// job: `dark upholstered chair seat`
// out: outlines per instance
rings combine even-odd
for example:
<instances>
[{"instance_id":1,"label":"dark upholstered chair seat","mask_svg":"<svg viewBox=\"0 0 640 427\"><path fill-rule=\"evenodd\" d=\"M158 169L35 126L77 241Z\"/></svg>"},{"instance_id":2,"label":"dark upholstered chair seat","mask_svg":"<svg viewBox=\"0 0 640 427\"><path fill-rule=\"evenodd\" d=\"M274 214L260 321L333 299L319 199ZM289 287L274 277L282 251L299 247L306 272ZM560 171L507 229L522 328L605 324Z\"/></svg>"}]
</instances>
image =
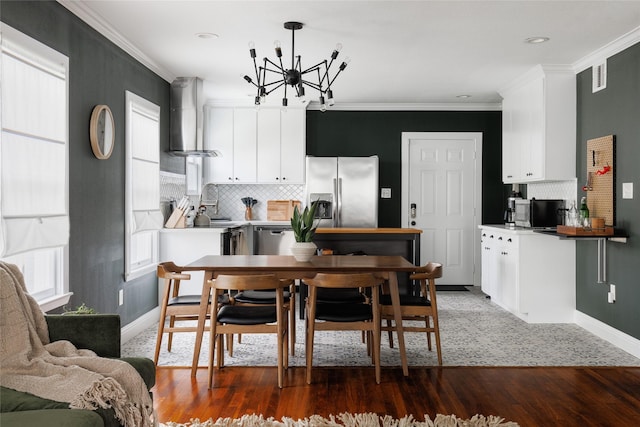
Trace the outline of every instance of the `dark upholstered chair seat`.
<instances>
[{"instance_id":1,"label":"dark upholstered chair seat","mask_svg":"<svg viewBox=\"0 0 640 427\"><path fill-rule=\"evenodd\" d=\"M359 290L354 288L343 289L317 288L317 303L351 304L361 304L365 302L366 298Z\"/></svg>"},{"instance_id":2,"label":"dark upholstered chair seat","mask_svg":"<svg viewBox=\"0 0 640 427\"><path fill-rule=\"evenodd\" d=\"M431 304L429 300L420 296L404 295L400 295L400 306L430 306ZM391 306L392 304L390 295L386 294L380 296L380 301L381 305Z\"/></svg>"},{"instance_id":3,"label":"dark upholstered chair seat","mask_svg":"<svg viewBox=\"0 0 640 427\"><path fill-rule=\"evenodd\" d=\"M199 307L201 296L197 295L180 295L179 296L170 298L167 305L169 306L184 305L198 305ZM219 297L219 304L229 304L229 298L228 294L224 294Z\"/></svg>"},{"instance_id":4,"label":"dark upholstered chair seat","mask_svg":"<svg viewBox=\"0 0 640 427\"><path fill-rule=\"evenodd\" d=\"M316 303L316 319L320 320L336 322L349 322L366 321L372 319L372 313L371 306L367 304L346 304L324 303Z\"/></svg>"},{"instance_id":5,"label":"dark upholstered chair seat","mask_svg":"<svg viewBox=\"0 0 640 427\"><path fill-rule=\"evenodd\" d=\"M271 291L250 290L246 290L239 293L234 296L234 301L245 304L255 304L276 305L276 294L275 290ZM288 302L290 298L290 291L284 291L284 301Z\"/></svg>"},{"instance_id":6,"label":"dark upholstered chair seat","mask_svg":"<svg viewBox=\"0 0 640 427\"><path fill-rule=\"evenodd\" d=\"M217 316L218 322L224 324L247 325L255 325L269 323L275 323L277 320L276 306L241 306L227 305L220 308Z\"/></svg>"}]
</instances>

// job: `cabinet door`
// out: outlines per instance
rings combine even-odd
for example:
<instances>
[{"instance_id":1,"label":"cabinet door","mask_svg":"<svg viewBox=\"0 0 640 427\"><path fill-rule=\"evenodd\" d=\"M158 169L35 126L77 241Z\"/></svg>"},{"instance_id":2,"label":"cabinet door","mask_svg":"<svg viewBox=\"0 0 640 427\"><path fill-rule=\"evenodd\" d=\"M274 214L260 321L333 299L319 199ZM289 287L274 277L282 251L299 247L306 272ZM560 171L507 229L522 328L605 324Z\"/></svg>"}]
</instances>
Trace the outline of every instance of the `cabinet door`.
<instances>
[{"instance_id":1,"label":"cabinet door","mask_svg":"<svg viewBox=\"0 0 640 427\"><path fill-rule=\"evenodd\" d=\"M502 148L503 152L502 165L502 174L504 183L511 183L518 182L520 163L520 156L519 141L514 129L513 118L516 113L515 109L517 105L513 97L508 97L503 100L503 137Z\"/></svg>"},{"instance_id":2,"label":"cabinet door","mask_svg":"<svg viewBox=\"0 0 640 427\"><path fill-rule=\"evenodd\" d=\"M482 228L481 233L481 290L487 295L491 296L494 292L492 285L491 268L492 258L491 246L490 232Z\"/></svg>"},{"instance_id":3,"label":"cabinet door","mask_svg":"<svg viewBox=\"0 0 640 427\"><path fill-rule=\"evenodd\" d=\"M263 109L259 110L257 120L257 181L260 183L279 183L281 172L281 114L279 109Z\"/></svg>"},{"instance_id":4,"label":"cabinet door","mask_svg":"<svg viewBox=\"0 0 640 427\"><path fill-rule=\"evenodd\" d=\"M234 144L233 167L233 183L255 183L257 175L256 172L257 147L256 143L257 137L257 125L256 110L253 108L239 108L234 110Z\"/></svg>"},{"instance_id":5,"label":"cabinet door","mask_svg":"<svg viewBox=\"0 0 640 427\"><path fill-rule=\"evenodd\" d=\"M517 312L518 292L518 245L515 237L507 236L502 236L499 250L498 272L498 281L500 288L500 292L501 305L512 312Z\"/></svg>"},{"instance_id":6,"label":"cabinet door","mask_svg":"<svg viewBox=\"0 0 640 427\"><path fill-rule=\"evenodd\" d=\"M280 159L281 183L295 184L304 182L304 171L306 147L306 110L302 109L288 109L288 111L281 114L281 144Z\"/></svg>"},{"instance_id":7,"label":"cabinet door","mask_svg":"<svg viewBox=\"0 0 640 427\"><path fill-rule=\"evenodd\" d=\"M544 167L546 151L545 146L546 142L544 128L545 128L544 113L544 78L540 78L531 82L526 86L527 110L526 143L522 150L523 155L522 166L522 172L526 181L534 181L544 179Z\"/></svg>"},{"instance_id":8,"label":"cabinet door","mask_svg":"<svg viewBox=\"0 0 640 427\"><path fill-rule=\"evenodd\" d=\"M233 182L234 137L234 112L233 108L205 108L204 147L207 149L214 149L221 152L221 156L204 158L203 166L204 170L204 183L229 183Z\"/></svg>"}]
</instances>

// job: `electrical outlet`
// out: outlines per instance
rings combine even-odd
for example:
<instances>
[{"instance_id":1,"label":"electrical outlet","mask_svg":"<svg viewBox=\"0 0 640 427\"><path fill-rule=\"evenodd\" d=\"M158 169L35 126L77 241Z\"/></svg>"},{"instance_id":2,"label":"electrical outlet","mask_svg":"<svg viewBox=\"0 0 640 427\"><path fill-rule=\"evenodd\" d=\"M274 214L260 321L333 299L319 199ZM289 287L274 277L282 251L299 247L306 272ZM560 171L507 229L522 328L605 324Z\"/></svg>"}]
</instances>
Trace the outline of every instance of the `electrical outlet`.
<instances>
[{"instance_id":1,"label":"electrical outlet","mask_svg":"<svg viewBox=\"0 0 640 427\"><path fill-rule=\"evenodd\" d=\"M382 188L381 191L381 198L390 199L391 197L391 188Z\"/></svg>"},{"instance_id":2,"label":"electrical outlet","mask_svg":"<svg viewBox=\"0 0 640 427\"><path fill-rule=\"evenodd\" d=\"M122 289L120 289L118 293L118 302L119 306L122 306L124 303L124 290Z\"/></svg>"},{"instance_id":3,"label":"electrical outlet","mask_svg":"<svg viewBox=\"0 0 640 427\"><path fill-rule=\"evenodd\" d=\"M623 183L622 186L622 198L625 199L633 199L633 182L628 182L630 183Z\"/></svg>"},{"instance_id":4,"label":"electrical outlet","mask_svg":"<svg viewBox=\"0 0 640 427\"><path fill-rule=\"evenodd\" d=\"M610 290L608 293L608 303L615 303L616 297L615 285L614 284L610 284Z\"/></svg>"}]
</instances>

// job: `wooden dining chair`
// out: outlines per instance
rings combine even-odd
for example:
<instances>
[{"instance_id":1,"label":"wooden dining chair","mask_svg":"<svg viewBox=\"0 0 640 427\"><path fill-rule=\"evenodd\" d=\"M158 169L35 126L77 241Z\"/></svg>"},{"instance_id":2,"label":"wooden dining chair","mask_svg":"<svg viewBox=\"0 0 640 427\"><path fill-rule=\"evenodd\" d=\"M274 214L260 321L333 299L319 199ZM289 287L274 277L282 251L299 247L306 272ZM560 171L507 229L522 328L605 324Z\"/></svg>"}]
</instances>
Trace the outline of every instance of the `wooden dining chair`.
<instances>
[{"instance_id":1,"label":"wooden dining chair","mask_svg":"<svg viewBox=\"0 0 640 427\"><path fill-rule=\"evenodd\" d=\"M306 380L310 385L313 360L314 336L316 330L326 331L331 330L355 330L366 331L371 338L371 354L375 369L376 383L380 384L380 331L379 290L382 280L371 274L331 274L319 273L313 278L304 280L309 286L309 295L307 299L305 320L307 325L306 346ZM318 303L318 293L319 289L355 289L370 290L371 301L339 304L332 302Z\"/></svg>"},{"instance_id":2,"label":"wooden dining chair","mask_svg":"<svg viewBox=\"0 0 640 427\"><path fill-rule=\"evenodd\" d=\"M171 352L173 336L174 333L189 332L196 332L197 328L193 322L197 321L198 317L201 295L180 295L180 286L181 280L189 280L191 276L183 273L181 268L172 262L162 262L157 267L157 275L159 279L164 279L164 285L160 307L161 311L159 321L154 358L154 362L157 366L162 341L164 334L168 334L167 350ZM188 321L192 324L188 326L177 326L176 323ZM169 326L165 326L167 318L169 319Z\"/></svg>"},{"instance_id":3,"label":"wooden dining chair","mask_svg":"<svg viewBox=\"0 0 640 427\"><path fill-rule=\"evenodd\" d=\"M424 326L419 326L414 323L408 324L403 322L403 332L426 332L428 351L432 350L431 334L434 333L437 353L438 364L442 366L442 358L438 316L435 279L442 277L442 264L430 262L424 266L417 268L416 272L410 276L410 280L417 280L420 284L420 295L416 296L408 295L400 295L401 314L403 320L424 322ZM384 293L380 298L381 310L381 318L387 323L380 328L384 331L388 331L390 346L393 347L393 332L397 329L392 322L394 315L390 296Z\"/></svg>"},{"instance_id":4,"label":"wooden dining chair","mask_svg":"<svg viewBox=\"0 0 640 427\"><path fill-rule=\"evenodd\" d=\"M223 368L223 336L231 334L266 333L274 333L277 337L277 355L278 387L283 388L284 370L288 365L288 346L287 335L288 331L286 309L284 305L284 289L288 284L277 279L274 275L219 275L215 279L207 281L212 300L209 313L211 319L208 373L208 387L212 388L214 356L217 368ZM225 292L243 291L247 289L258 290L275 289L275 305L258 305L230 304L219 307L218 297Z\"/></svg>"},{"instance_id":5,"label":"wooden dining chair","mask_svg":"<svg viewBox=\"0 0 640 427\"><path fill-rule=\"evenodd\" d=\"M287 288L283 293L284 301L284 306L288 313L289 339L289 349L291 356L295 355L296 331L295 298L295 280L291 279L280 279ZM239 292L232 297L232 303L238 304L257 305L274 305L276 302L276 293L275 289L261 290L256 290L252 289ZM232 357L232 340L230 340L228 352ZM241 343L241 334L238 334L238 342Z\"/></svg>"}]
</instances>

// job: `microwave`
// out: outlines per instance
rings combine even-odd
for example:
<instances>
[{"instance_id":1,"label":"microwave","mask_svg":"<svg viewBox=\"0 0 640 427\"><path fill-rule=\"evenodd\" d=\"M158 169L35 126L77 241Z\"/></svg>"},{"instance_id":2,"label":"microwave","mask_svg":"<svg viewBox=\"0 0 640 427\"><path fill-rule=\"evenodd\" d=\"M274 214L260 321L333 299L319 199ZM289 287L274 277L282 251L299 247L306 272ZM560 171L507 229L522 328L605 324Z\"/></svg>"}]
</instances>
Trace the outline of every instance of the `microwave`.
<instances>
[{"instance_id":1,"label":"microwave","mask_svg":"<svg viewBox=\"0 0 640 427\"><path fill-rule=\"evenodd\" d=\"M558 199L519 199L515 200L515 206L514 219L516 226L531 228L554 228L558 225L564 223L565 205L564 200Z\"/></svg>"}]
</instances>

